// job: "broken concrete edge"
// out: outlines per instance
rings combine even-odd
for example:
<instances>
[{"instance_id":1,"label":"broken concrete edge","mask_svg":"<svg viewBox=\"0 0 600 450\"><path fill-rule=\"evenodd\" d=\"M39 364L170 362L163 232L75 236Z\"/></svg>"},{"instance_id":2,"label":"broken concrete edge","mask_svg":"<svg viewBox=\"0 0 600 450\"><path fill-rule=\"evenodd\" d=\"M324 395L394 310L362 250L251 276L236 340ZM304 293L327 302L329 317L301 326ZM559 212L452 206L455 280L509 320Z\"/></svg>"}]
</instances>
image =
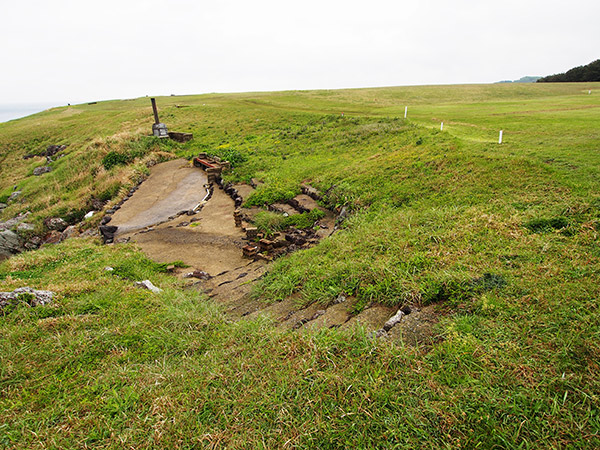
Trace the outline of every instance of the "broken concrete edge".
<instances>
[{"instance_id":1,"label":"broken concrete edge","mask_svg":"<svg viewBox=\"0 0 600 450\"><path fill-rule=\"evenodd\" d=\"M399 323L402 321L405 316L410 314L412 310L409 306L404 306L399 309L396 313L385 322L382 328L371 333L372 337L378 338L386 336L389 331Z\"/></svg>"},{"instance_id":2,"label":"broken concrete edge","mask_svg":"<svg viewBox=\"0 0 600 450\"><path fill-rule=\"evenodd\" d=\"M37 290L27 286L25 287L18 288L11 292L0 292L0 311L11 304L15 304L20 301L25 301L28 305L33 307L48 304L53 300L55 293L51 291L41 290Z\"/></svg>"},{"instance_id":3,"label":"broken concrete edge","mask_svg":"<svg viewBox=\"0 0 600 450\"><path fill-rule=\"evenodd\" d=\"M177 132L169 131L168 133L168 137L172 140L177 141L175 142L185 143L189 141L193 138L193 134L192 133L184 132Z\"/></svg>"},{"instance_id":4,"label":"broken concrete edge","mask_svg":"<svg viewBox=\"0 0 600 450\"><path fill-rule=\"evenodd\" d=\"M106 225L102 225L99 227L99 231L102 237L103 241L103 243L108 244L113 242L118 228L117 226Z\"/></svg>"},{"instance_id":5,"label":"broken concrete edge","mask_svg":"<svg viewBox=\"0 0 600 450\"><path fill-rule=\"evenodd\" d=\"M149 280L144 280L140 282L135 282L134 285L136 287L148 290L156 294L160 294L163 290L157 287Z\"/></svg>"},{"instance_id":6,"label":"broken concrete edge","mask_svg":"<svg viewBox=\"0 0 600 450\"><path fill-rule=\"evenodd\" d=\"M182 278L196 278L202 280L208 280L214 277L211 276L211 275L204 271L200 270L195 270L192 272L186 273L182 275Z\"/></svg>"},{"instance_id":7,"label":"broken concrete edge","mask_svg":"<svg viewBox=\"0 0 600 450\"><path fill-rule=\"evenodd\" d=\"M146 179L146 177L141 177L127 192L121 200L105 211L99 225L98 230L105 244L113 243L118 226L106 226L112 219L112 215L116 213L127 200L138 190L140 186ZM188 213L188 211L184 211L180 213ZM114 231L110 231L113 229L114 227Z\"/></svg>"},{"instance_id":8,"label":"broken concrete edge","mask_svg":"<svg viewBox=\"0 0 600 450\"><path fill-rule=\"evenodd\" d=\"M317 189L306 183L302 183L300 187L303 194L307 195L316 201L319 201L323 199L323 197Z\"/></svg>"}]
</instances>

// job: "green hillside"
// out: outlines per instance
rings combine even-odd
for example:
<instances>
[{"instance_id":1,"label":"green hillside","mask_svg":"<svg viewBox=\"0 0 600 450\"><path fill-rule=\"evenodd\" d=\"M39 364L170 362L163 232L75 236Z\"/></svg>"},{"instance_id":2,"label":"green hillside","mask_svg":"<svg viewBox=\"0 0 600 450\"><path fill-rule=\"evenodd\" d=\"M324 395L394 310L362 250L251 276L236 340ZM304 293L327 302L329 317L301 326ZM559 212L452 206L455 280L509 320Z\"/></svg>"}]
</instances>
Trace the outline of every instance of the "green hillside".
<instances>
[{"instance_id":1,"label":"green hillside","mask_svg":"<svg viewBox=\"0 0 600 450\"><path fill-rule=\"evenodd\" d=\"M10 448L599 448L600 271L600 83L501 84L206 95L157 98L161 119L171 130L193 132L194 140L183 144L148 137L153 121L149 98L62 107L0 125L0 203L0 222L30 210L28 221L36 226L22 237L47 234L44 218L59 217L75 225L99 201L105 210L125 196L155 162L207 152L233 161L230 181L263 181L246 204L263 205L294 197L306 181L326 194L323 202L332 209L346 208L350 215L339 231L310 249L278 259L255 288L255 296L271 303L296 295L300 304L331 304L341 294L356 296L355 313L374 302L395 306L436 305L435 342L418 345L369 337L362 329L285 333L273 328L268 320L230 322L218 305L189 290L131 245L101 246L97 238L78 238L19 254L0 264L0 292L26 286L58 292L54 304L33 308L21 303L0 315L0 444ZM68 145L46 174L33 176L34 169L47 164L38 154L51 145ZM159 296L132 288L132 281L147 278L165 290ZM82 229L96 229L101 213L81 222ZM8 202L15 188L22 194Z\"/></svg>"}]
</instances>

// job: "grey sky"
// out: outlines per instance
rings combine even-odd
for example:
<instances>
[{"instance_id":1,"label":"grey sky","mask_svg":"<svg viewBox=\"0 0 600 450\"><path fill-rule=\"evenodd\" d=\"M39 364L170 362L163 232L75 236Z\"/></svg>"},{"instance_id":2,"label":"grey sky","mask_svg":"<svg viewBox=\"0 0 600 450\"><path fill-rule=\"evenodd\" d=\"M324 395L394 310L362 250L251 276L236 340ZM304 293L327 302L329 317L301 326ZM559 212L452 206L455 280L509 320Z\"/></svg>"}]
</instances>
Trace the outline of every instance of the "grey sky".
<instances>
[{"instance_id":1,"label":"grey sky","mask_svg":"<svg viewBox=\"0 0 600 450\"><path fill-rule=\"evenodd\" d=\"M104 99L172 94L266 90L357 87L422 84L481 83L520 78L525 75L548 75L600 59L599 0L544 1L508 0L491 2L458 0L369 1L335 0L272 1L110 0L98 1L78 0L0 0L2 19L0 38L3 64L0 73L0 103L55 102L62 104Z\"/></svg>"}]
</instances>

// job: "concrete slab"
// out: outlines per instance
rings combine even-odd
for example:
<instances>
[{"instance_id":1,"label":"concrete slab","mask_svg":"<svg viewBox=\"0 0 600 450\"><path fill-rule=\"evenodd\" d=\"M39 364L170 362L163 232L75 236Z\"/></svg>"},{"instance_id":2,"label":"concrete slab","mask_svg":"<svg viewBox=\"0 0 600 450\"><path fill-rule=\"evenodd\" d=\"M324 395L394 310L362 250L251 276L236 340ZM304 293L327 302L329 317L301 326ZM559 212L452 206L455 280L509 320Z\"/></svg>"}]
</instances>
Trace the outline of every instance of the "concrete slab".
<instances>
[{"instance_id":1,"label":"concrete slab","mask_svg":"<svg viewBox=\"0 0 600 450\"><path fill-rule=\"evenodd\" d=\"M183 210L193 209L207 193L202 186L207 183L206 175L203 171L195 168L185 159L178 159L157 165L152 168L149 177L132 196L113 216L111 224L118 226L117 236L133 232L159 223Z\"/></svg>"}]
</instances>

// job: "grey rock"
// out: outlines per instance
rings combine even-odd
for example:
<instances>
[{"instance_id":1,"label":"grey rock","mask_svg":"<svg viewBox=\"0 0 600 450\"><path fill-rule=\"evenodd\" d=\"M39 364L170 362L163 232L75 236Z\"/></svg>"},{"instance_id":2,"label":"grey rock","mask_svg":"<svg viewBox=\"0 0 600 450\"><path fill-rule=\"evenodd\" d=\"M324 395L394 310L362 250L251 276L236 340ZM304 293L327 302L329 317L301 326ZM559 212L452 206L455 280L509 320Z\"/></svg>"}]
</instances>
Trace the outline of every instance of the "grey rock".
<instances>
[{"instance_id":1,"label":"grey rock","mask_svg":"<svg viewBox=\"0 0 600 450\"><path fill-rule=\"evenodd\" d=\"M8 205L5 203L0 203L0 209L3 209L7 207Z\"/></svg>"},{"instance_id":2,"label":"grey rock","mask_svg":"<svg viewBox=\"0 0 600 450\"><path fill-rule=\"evenodd\" d=\"M326 313L326 310L317 310L311 318L310 321L315 320L319 317Z\"/></svg>"},{"instance_id":3,"label":"grey rock","mask_svg":"<svg viewBox=\"0 0 600 450\"><path fill-rule=\"evenodd\" d=\"M64 219L56 217L49 217L51 218L46 218L43 223L49 230L64 231L68 226L68 224Z\"/></svg>"},{"instance_id":4,"label":"grey rock","mask_svg":"<svg viewBox=\"0 0 600 450\"><path fill-rule=\"evenodd\" d=\"M53 169L49 166L40 166L42 167L38 167L32 171L34 176L39 176L45 173L51 172L52 170Z\"/></svg>"},{"instance_id":5,"label":"grey rock","mask_svg":"<svg viewBox=\"0 0 600 450\"><path fill-rule=\"evenodd\" d=\"M307 195L315 200L320 200L323 198L322 197L318 190L309 185L302 185L301 187L301 191L306 195Z\"/></svg>"},{"instance_id":6,"label":"grey rock","mask_svg":"<svg viewBox=\"0 0 600 450\"><path fill-rule=\"evenodd\" d=\"M56 230L52 230L45 235L43 240L43 244L54 244L59 243L62 235L62 233Z\"/></svg>"},{"instance_id":7,"label":"grey rock","mask_svg":"<svg viewBox=\"0 0 600 450\"><path fill-rule=\"evenodd\" d=\"M157 294L163 291L159 288L155 286L154 286L150 280L146 280L139 282L135 282L135 286L139 288L150 290L152 292L156 294Z\"/></svg>"},{"instance_id":8,"label":"grey rock","mask_svg":"<svg viewBox=\"0 0 600 450\"><path fill-rule=\"evenodd\" d=\"M75 226L71 225L73 226L68 226L61 234L59 242L61 242L65 240L75 236L77 233Z\"/></svg>"},{"instance_id":9,"label":"grey rock","mask_svg":"<svg viewBox=\"0 0 600 450\"><path fill-rule=\"evenodd\" d=\"M20 191L15 191L12 193L11 194L8 199L8 202L14 201L15 200L21 195L22 191L18 190Z\"/></svg>"},{"instance_id":10,"label":"grey rock","mask_svg":"<svg viewBox=\"0 0 600 450\"><path fill-rule=\"evenodd\" d=\"M398 310L396 314L386 321L384 325L383 326L383 330L388 331L401 321L404 316L406 315L404 311L402 309Z\"/></svg>"},{"instance_id":11,"label":"grey rock","mask_svg":"<svg viewBox=\"0 0 600 450\"><path fill-rule=\"evenodd\" d=\"M211 275L204 271L198 270L193 271L195 272L190 272L183 275L183 278L196 278L204 280L212 279Z\"/></svg>"},{"instance_id":12,"label":"grey rock","mask_svg":"<svg viewBox=\"0 0 600 450\"><path fill-rule=\"evenodd\" d=\"M100 234L101 234L103 238L105 243L109 243L109 240L111 243L114 239L114 236L118 228L117 226L103 225L99 227Z\"/></svg>"},{"instance_id":13,"label":"grey rock","mask_svg":"<svg viewBox=\"0 0 600 450\"><path fill-rule=\"evenodd\" d=\"M27 298L27 303L31 306L37 306L46 304L52 301L54 294L52 291L36 290L29 287L16 288L13 292L0 292L0 309L16 302L21 298Z\"/></svg>"},{"instance_id":14,"label":"grey rock","mask_svg":"<svg viewBox=\"0 0 600 450\"><path fill-rule=\"evenodd\" d=\"M64 145L51 145L44 151L33 152L23 156L23 159L29 159L35 157L45 157L51 160L51 157L64 150L68 146ZM61 155L56 158L58 159L62 155Z\"/></svg>"},{"instance_id":15,"label":"grey rock","mask_svg":"<svg viewBox=\"0 0 600 450\"><path fill-rule=\"evenodd\" d=\"M28 216L31 213L27 212L26 213L17 215L17 216L4 222L0 222L0 231L10 229L14 227L25 220Z\"/></svg>"},{"instance_id":16,"label":"grey rock","mask_svg":"<svg viewBox=\"0 0 600 450\"><path fill-rule=\"evenodd\" d=\"M377 330L370 333L370 337L375 338L384 338L384 339L389 337L387 331L386 332L383 328L378 330Z\"/></svg>"},{"instance_id":17,"label":"grey rock","mask_svg":"<svg viewBox=\"0 0 600 450\"><path fill-rule=\"evenodd\" d=\"M348 216L348 211L346 207L347 206L343 206L337 218L336 219L336 224L341 224Z\"/></svg>"},{"instance_id":18,"label":"grey rock","mask_svg":"<svg viewBox=\"0 0 600 450\"><path fill-rule=\"evenodd\" d=\"M32 236L24 245L25 248L30 250L38 248L42 243L42 238L39 236Z\"/></svg>"},{"instance_id":19,"label":"grey rock","mask_svg":"<svg viewBox=\"0 0 600 450\"><path fill-rule=\"evenodd\" d=\"M22 222L24 223L20 223L17 227L17 231L20 232L24 232L33 231L35 228L33 224Z\"/></svg>"},{"instance_id":20,"label":"grey rock","mask_svg":"<svg viewBox=\"0 0 600 450\"><path fill-rule=\"evenodd\" d=\"M110 272L114 271L114 268L109 266L106 266L104 269L104 271Z\"/></svg>"},{"instance_id":21,"label":"grey rock","mask_svg":"<svg viewBox=\"0 0 600 450\"><path fill-rule=\"evenodd\" d=\"M334 301L333 303L335 304L339 304L344 302L348 299L342 294L340 294Z\"/></svg>"},{"instance_id":22,"label":"grey rock","mask_svg":"<svg viewBox=\"0 0 600 450\"><path fill-rule=\"evenodd\" d=\"M90 237L94 237L98 235L98 231L94 229L88 229L81 233L80 236L81 238Z\"/></svg>"},{"instance_id":23,"label":"grey rock","mask_svg":"<svg viewBox=\"0 0 600 450\"><path fill-rule=\"evenodd\" d=\"M14 254L21 252L23 249L21 242L18 235L14 232L9 230L0 231L0 259L4 259L9 257Z\"/></svg>"}]
</instances>

